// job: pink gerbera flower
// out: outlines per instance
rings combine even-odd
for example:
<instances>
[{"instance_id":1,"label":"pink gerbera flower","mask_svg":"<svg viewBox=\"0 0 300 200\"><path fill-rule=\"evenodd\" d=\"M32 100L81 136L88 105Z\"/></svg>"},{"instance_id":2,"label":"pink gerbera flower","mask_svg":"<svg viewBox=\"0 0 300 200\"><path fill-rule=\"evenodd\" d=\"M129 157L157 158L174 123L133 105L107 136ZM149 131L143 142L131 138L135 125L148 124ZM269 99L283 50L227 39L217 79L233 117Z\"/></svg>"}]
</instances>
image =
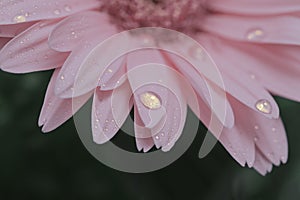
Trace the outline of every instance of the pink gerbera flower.
<instances>
[{"instance_id":1,"label":"pink gerbera flower","mask_svg":"<svg viewBox=\"0 0 300 200\"><path fill-rule=\"evenodd\" d=\"M279 108L270 93L299 101L300 69L299 65L300 39L300 3L296 0L130 0L65 0L49 1L43 0L35 1L1 0L0 5L0 66L2 70L15 73L24 73L45 70L55 69L49 84L38 125L43 126L43 132L53 131L73 115L72 101L76 111L94 94L92 122L94 142L104 143L113 137L126 118L131 107L134 106L136 126L135 132L138 150L149 151L154 145L164 151L168 151L180 136L185 121L186 107L189 102L185 88L187 83L176 81L177 77L165 69L153 68L152 71L142 70L126 75L135 66L150 62L166 64L188 80L198 99L198 104L201 114L191 105L199 118L214 134L218 135L217 130L209 126L210 115L215 115L224 128L218 139L233 157L243 166L253 167L262 174L270 172L273 164L278 165L287 161L288 154L285 130L279 115ZM144 50L126 55L116 60L108 66L99 66L99 82L85 87L79 83L80 91L75 95L74 90L78 72L92 60L97 60L97 46L111 36L123 31L142 27L163 27L187 34L204 47L217 66L224 81L224 87L214 80L206 71L195 67L182 58L167 52L156 50ZM170 36L160 35L160 42L169 44L194 57L203 56L203 52ZM222 120L222 113L211 105L208 97L207 82L211 87L214 94L226 93L227 99L220 95L214 95L221 102L225 102L226 114ZM165 86L157 84L142 84L142 77L149 73L156 73L160 81L172 85L173 91ZM111 106L113 97L120 100ZM150 110L155 118L149 118ZM133 100L130 99L133 92Z\"/></svg>"}]
</instances>

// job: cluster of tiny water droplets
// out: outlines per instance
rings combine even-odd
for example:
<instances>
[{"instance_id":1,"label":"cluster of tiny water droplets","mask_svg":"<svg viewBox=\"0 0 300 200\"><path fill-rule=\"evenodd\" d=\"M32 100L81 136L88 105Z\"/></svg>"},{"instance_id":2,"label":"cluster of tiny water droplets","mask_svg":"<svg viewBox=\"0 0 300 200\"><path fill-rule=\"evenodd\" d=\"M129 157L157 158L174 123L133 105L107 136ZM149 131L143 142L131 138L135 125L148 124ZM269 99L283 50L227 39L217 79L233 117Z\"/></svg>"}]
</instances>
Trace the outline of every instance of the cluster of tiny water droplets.
<instances>
[{"instance_id":1,"label":"cluster of tiny water droplets","mask_svg":"<svg viewBox=\"0 0 300 200\"><path fill-rule=\"evenodd\" d=\"M199 27L200 21L205 11L203 8L203 1L201 0L134 0L129 1L119 0L105 0L104 8L112 17L113 22L118 26L123 29L127 30L142 27L161 27L168 28L179 31L186 32L196 31Z\"/></svg>"}]
</instances>

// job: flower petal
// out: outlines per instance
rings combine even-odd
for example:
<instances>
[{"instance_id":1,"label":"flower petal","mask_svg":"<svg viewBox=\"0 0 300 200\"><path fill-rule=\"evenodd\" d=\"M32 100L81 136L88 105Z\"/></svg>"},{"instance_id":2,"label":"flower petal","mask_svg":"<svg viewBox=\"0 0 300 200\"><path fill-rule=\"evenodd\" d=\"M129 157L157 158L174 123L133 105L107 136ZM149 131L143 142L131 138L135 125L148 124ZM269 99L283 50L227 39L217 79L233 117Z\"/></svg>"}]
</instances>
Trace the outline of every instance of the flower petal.
<instances>
[{"instance_id":1,"label":"flower petal","mask_svg":"<svg viewBox=\"0 0 300 200\"><path fill-rule=\"evenodd\" d=\"M255 158L255 162L253 166L255 170L259 172L263 176L267 174L267 172L271 172L272 168L273 167L271 162L267 159L265 157L259 150L256 150Z\"/></svg>"},{"instance_id":2,"label":"flower petal","mask_svg":"<svg viewBox=\"0 0 300 200\"><path fill-rule=\"evenodd\" d=\"M206 79L203 75L199 74L197 70L189 63L175 55L168 53L163 53L172 66L183 74L184 76L188 78L195 91L205 102L209 106L224 125L231 128L234 124L234 117L232 109L227 99L224 91L223 91L217 86Z\"/></svg>"},{"instance_id":3,"label":"flower petal","mask_svg":"<svg viewBox=\"0 0 300 200\"><path fill-rule=\"evenodd\" d=\"M99 59L99 55L94 55L98 57L94 57L90 54L94 48L107 38L114 34L117 31L109 25L108 22L104 23L105 20L109 20L105 16L96 12L84 12L67 18L57 25L53 32L51 34L49 38L49 43L52 48L58 51L72 51L70 55L65 62L63 66L56 84L56 94L64 98L69 98L73 96L73 88L76 80L75 80L79 73L82 66L86 66L84 62L88 56L90 58L87 60ZM96 87L96 83L92 88L83 87L83 91L80 95ZM89 68L89 72L96 76L100 77L102 73L93 73L91 68ZM103 19L103 26L98 26L99 20ZM101 66L103 67L97 68L97 70L105 69L105 66ZM87 78L91 80L91 76ZM78 90L75 92L79 92L79 88Z\"/></svg>"},{"instance_id":4,"label":"flower petal","mask_svg":"<svg viewBox=\"0 0 300 200\"><path fill-rule=\"evenodd\" d=\"M56 69L54 72L50 81L48 87L45 97L44 103L40 114L39 121L39 126L43 126L42 131L45 132L49 132L57 128L58 127L70 118L71 118L74 113L78 111L81 106L90 98L91 94L91 93L72 99L62 99L54 95L54 84L59 72L59 69Z\"/></svg>"},{"instance_id":5,"label":"flower petal","mask_svg":"<svg viewBox=\"0 0 300 200\"><path fill-rule=\"evenodd\" d=\"M187 109L185 96L183 95L184 81L180 79L180 74L176 71L167 66L163 65L165 61L159 51L147 49L149 50L141 50L133 52L128 55L127 68L128 72L127 76L129 80L132 90L134 93L135 102L141 119L145 126L151 129L151 134L152 132L154 142L157 148L162 147L162 151L169 151L180 136L184 126ZM153 99L155 100L153 108L147 104L148 99Z\"/></svg>"},{"instance_id":6,"label":"flower petal","mask_svg":"<svg viewBox=\"0 0 300 200\"><path fill-rule=\"evenodd\" d=\"M206 35L201 35L198 39L205 47L209 51L212 58L216 63L219 68L221 74L224 82L224 88L227 92L246 105L261 114L267 117L272 118L279 118L279 109L277 104L273 97L269 93L266 89L261 86L261 84L256 81L252 78L251 74L241 68L241 66L246 64L248 65L255 66L258 68L263 66L264 62L260 63L260 67L254 64L256 58L245 60L242 59L245 57L239 57L231 47L218 38ZM266 100L270 105L271 109L267 112L261 112L257 107L257 103L262 100ZM211 78L210 80L214 82ZM217 82L214 83L218 84Z\"/></svg>"},{"instance_id":7,"label":"flower petal","mask_svg":"<svg viewBox=\"0 0 300 200\"><path fill-rule=\"evenodd\" d=\"M51 50L48 45L47 42L48 35L55 25L56 21L47 21L43 22L39 22L34 25L8 42L2 49L0 52L0 65L2 70L15 73L24 73L29 72L46 70L56 68L61 66L65 60L68 54L64 53L61 53Z\"/></svg>"},{"instance_id":8,"label":"flower petal","mask_svg":"<svg viewBox=\"0 0 300 200\"><path fill-rule=\"evenodd\" d=\"M78 0L65 0L53 1L43 0L35 1L34 3L30 3L26 1L21 1L1 0L0 25L21 23L24 22L28 22L47 19L52 19L64 17L84 10L95 9L100 7L100 2L97 0L84 0L86 1Z\"/></svg>"},{"instance_id":9,"label":"flower petal","mask_svg":"<svg viewBox=\"0 0 300 200\"><path fill-rule=\"evenodd\" d=\"M110 140L118 131L122 125L125 121L131 109L133 104L131 100L130 100L132 93L128 82L126 82L113 91L102 91L97 87L94 96L92 111L92 119L93 141L98 144L102 144Z\"/></svg>"},{"instance_id":10,"label":"flower petal","mask_svg":"<svg viewBox=\"0 0 300 200\"><path fill-rule=\"evenodd\" d=\"M99 81L98 85L102 87L100 89L104 91L109 90L115 89L117 87L123 84L126 80L126 60L125 56L122 56L108 66L106 68L104 72L100 78Z\"/></svg>"},{"instance_id":11,"label":"flower petal","mask_svg":"<svg viewBox=\"0 0 300 200\"><path fill-rule=\"evenodd\" d=\"M96 45L97 44L103 41L117 32L116 28L110 22L109 16L105 14L93 11L88 11L80 13L70 16L66 18L56 25L54 29L51 33L49 37L49 44L51 48L57 51L64 52L68 52L83 46L83 45L88 46L93 45L96 41L89 41L92 39L97 41ZM101 24L101 26L98 25Z\"/></svg>"},{"instance_id":12,"label":"flower petal","mask_svg":"<svg viewBox=\"0 0 300 200\"><path fill-rule=\"evenodd\" d=\"M137 149L140 151L147 152L154 146L154 142L152 136L151 130L148 128L146 128L141 119L137 108L135 105L134 110L134 123L135 137Z\"/></svg>"},{"instance_id":13,"label":"flower petal","mask_svg":"<svg viewBox=\"0 0 300 200\"><path fill-rule=\"evenodd\" d=\"M286 162L288 155L288 144L286 136L284 127L282 123L281 119L270 119L254 111L237 100L231 97L230 100L231 104L234 105L233 108L236 115L239 115L236 119L235 128L238 132L248 134L251 136L256 145L265 156L269 160L276 165L279 165L281 161Z\"/></svg>"},{"instance_id":14,"label":"flower petal","mask_svg":"<svg viewBox=\"0 0 300 200\"><path fill-rule=\"evenodd\" d=\"M218 118L215 117L211 110L203 100L198 95L198 101L199 111L197 112L194 104L189 103L189 105L193 111L209 130L221 143L229 153L239 164L243 166L247 163L250 168L253 165L255 157L255 147L252 135L242 130L237 128L237 124L239 124L238 112L234 114L238 115L234 127L230 128L225 128Z\"/></svg>"},{"instance_id":15,"label":"flower petal","mask_svg":"<svg viewBox=\"0 0 300 200\"><path fill-rule=\"evenodd\" d=\"M35 22L30 22L26 23L17 24L9 25L0 25L0 37L14 37L16 36L27 29L27 28L31 27L34 23Z\"/></svg>"},{"instance_id":16,"label":"flower petal","mask_svg":"<svg viewBox=\"0 0 300 200\"><path fill-rule=\"evenodd\" d=\"M206 18L202 25L203 29L207 31L220 36L235 40L246 41L260 43L287 44L296 45L300 45L300 20L299 16L292 15L288 15L270 16L269 17L263 16L256 17L250 16L236 16L221 14L214 14Z\"/></svg>"},{"instance_id":17,"label":"flower petal","mask_svg":"<svg viewBox=\"0 0 300 200\"><path fill-rule=\"evenodd\" d=\"M300 50L300 46L276 45L263 45L235 43L231 41L225 42L224 40L222 45L226 46L226 53L224 53L224 56L231 57L233 56L238 57L244 62L240 62L239 66L243 71L247 72L249 76L251 76L254 81L262 85L267 89L277 95L279 95L296 101L300 101L300 66L299 68L300 59L299 54Z\"/></svg>"},{"instance_id":18,"label":"flower petal","mask_svg":"<svg viewBox=\"0 0 300 200\"><path fill-rule=\"evenodd\" d=\"M211 1L207 1L207 6L212 10L221 12L238 14L245 15L245 14L252 15L268 15L277 14L290 13L299 12L300 8L299 2L296 0L266 0L262 1L258 0L238 0L240 1L232 0L209 0Z\"/></svg>"}]
</instances>

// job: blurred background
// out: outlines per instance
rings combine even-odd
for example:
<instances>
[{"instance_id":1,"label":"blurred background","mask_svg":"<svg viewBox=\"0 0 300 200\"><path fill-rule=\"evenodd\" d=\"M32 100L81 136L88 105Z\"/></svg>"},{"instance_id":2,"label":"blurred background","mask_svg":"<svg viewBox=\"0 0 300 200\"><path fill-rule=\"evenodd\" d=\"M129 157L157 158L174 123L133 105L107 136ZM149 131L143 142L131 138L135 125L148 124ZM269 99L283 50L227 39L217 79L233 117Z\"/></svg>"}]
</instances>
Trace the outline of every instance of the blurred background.
<instances>
[{"instance_id":1,"label":"blurred background","mask_svg":"<svg viewBox=\"0 0 300 200\"><path fill-rule=\"evenodd\" d=\"M281 98L276 98L281 110L281 115L286 126L289 143L289 160L287 164L280 167L275 167L271 173L264 177L258 174L252 169L240 167L229 155L219 143L208 156L203 159L198 159L198 153L204 137L205 127L199 127L199 132L192 145L182 157L169 166L159 171L143 174L132 174L116 171L107 167L96 160L85 148L78 137L72 119L58 129L48 134L43 134L37 124L38 117L51 72L46 72L23 75L16 75L0 72L0 199L95 199L166 200L170 199L233 200L300 200L300 147L298 143L300 139L300 104ZM134 139L127 143L133 147Z\"/></svg>"}]
</instances>

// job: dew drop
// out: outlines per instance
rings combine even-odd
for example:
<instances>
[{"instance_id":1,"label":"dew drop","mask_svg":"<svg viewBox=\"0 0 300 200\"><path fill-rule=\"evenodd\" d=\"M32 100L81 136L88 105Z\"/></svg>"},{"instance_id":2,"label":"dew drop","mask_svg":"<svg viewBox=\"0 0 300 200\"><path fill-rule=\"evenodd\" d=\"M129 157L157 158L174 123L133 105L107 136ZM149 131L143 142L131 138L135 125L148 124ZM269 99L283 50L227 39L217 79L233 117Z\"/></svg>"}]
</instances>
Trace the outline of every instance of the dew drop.
<instances>
[{"instance_id":1,"label":"dew drop","mask_svg":"<svg viewBox=\"0 0 300 200\"><path fill-rule=\"evenodd\" d=\"M66 79L65 78L63 75L59 78L62 80Z\"/></svg>"},{"instance_id":2,"label":"dew drop","mask_svg":"<svg viewBox=\"0 0 300 200\"><path fill-rule=\"evenodd\" d=\"M260 39L265 35L263 30L261 29L253 29L249 31L246 36L248 40L256 40Z\"/></svg>"},{"instance_id":3,"label":"dew drop","mask_svg":"<svg viewBox=\"0 0 300 200\"><path fill-rule=\"evenodd\" d=\"M155 136L155 139L158 140L160 139L159 136Z\"/></svg>"},{"instance_id":4,"label":"dew drop","mask_svg":"<svg viewBox=\"0 0 300 200\"><path fill-rule=\"evenodd\" d=\"M275 153L271 152L266 155L269 157L273 157L275 155L273 154Z\"/></svg>"},{"instance_id":5,"label":"dew drop","mask_svg":"<svg viewBox=\"0 0 300 200\"><path fill-rule=\"evenodd\" d=\"M190 55L194 58L196 59L203 60L205 58L205 54L204 50L197 46L193 46L195 47L191 47L189 51Z\"/></svg>"},{"instance_id":6,"label":"dew drop","mask_svg":"<svg viewBox=\"0 0 300 200\"><path fill-rule=\"evenodd\" d=\"M19 23L26 22L26 16L22 15L18 15L14 17L13 20L15 23Z\"/></svg>"},{"instance_id":7,"label":"dew drop","mask_svg":"<svg viewBox=\"0 0 300 200\"><path fill-rule=\"evenodd\" d=\"M157 109L161 107L161 102L159 98L154 94L149 92L147 92L145 93L141 95L140 94L140 99L143 105L148 108L151 109Z\"/></svg>"},{"instance_id":8,"label":"dew drop","mask_svg":"<svg viewBox=\"0 0 300 200\"><path fill-rule=\"evenodd\" d=\"M257 142L258 141L258 137L254 137L254 141Z\"/></svg>"},{"instance_id":9,"label":"dew drop","mask_svg":"<svg viewBox=\"0 0 300 200\"><path fill-rule=\"evenodd\" d=\"M155 41L153 37L148 35L144 35L142 39L142 45L145 46L153 46L155 43Z\"/></svg>"},{"instance_id":10,"label":"dew drop","mask_svg":"<svg viewBox=\"0 0 300 200\"><path fill-rule=\"evenodd\" d=\"M256 76L253 74L251 74L250 77L253 81L254 80L256 79Z\"/></svg>"},{"instance_id":11,"label":"dew drop","mask_svg":"<svg viewBox=\"0 0 300 200\"><path fill-rule=\"evenodd\" d=\"M58 15L62 12L58 9L57 9L52 12L56 15Z\"/></svg>"},{"instance_id":12,"label":"dew drop","mask_svg":"<svg viewBox=\"0 0 300 200\"><path fill-rule=\"evenodd\" d=\"M65 11L70 12L72 10L71 7L72 6L66 5L65 4L64 9Z\"/></svg>"},{"instance_id":13,"label":"dew drop","mask_svg":"<svg viewBox=\"0 0 300 200\"><path fill-rule=\"evenodd\" d=\"M256 106L255 104L256 109L263 113L268 114L270 114L272 111L272 107L269 101L264 99L257 101Z\"/></svg>"}]
</instances>

